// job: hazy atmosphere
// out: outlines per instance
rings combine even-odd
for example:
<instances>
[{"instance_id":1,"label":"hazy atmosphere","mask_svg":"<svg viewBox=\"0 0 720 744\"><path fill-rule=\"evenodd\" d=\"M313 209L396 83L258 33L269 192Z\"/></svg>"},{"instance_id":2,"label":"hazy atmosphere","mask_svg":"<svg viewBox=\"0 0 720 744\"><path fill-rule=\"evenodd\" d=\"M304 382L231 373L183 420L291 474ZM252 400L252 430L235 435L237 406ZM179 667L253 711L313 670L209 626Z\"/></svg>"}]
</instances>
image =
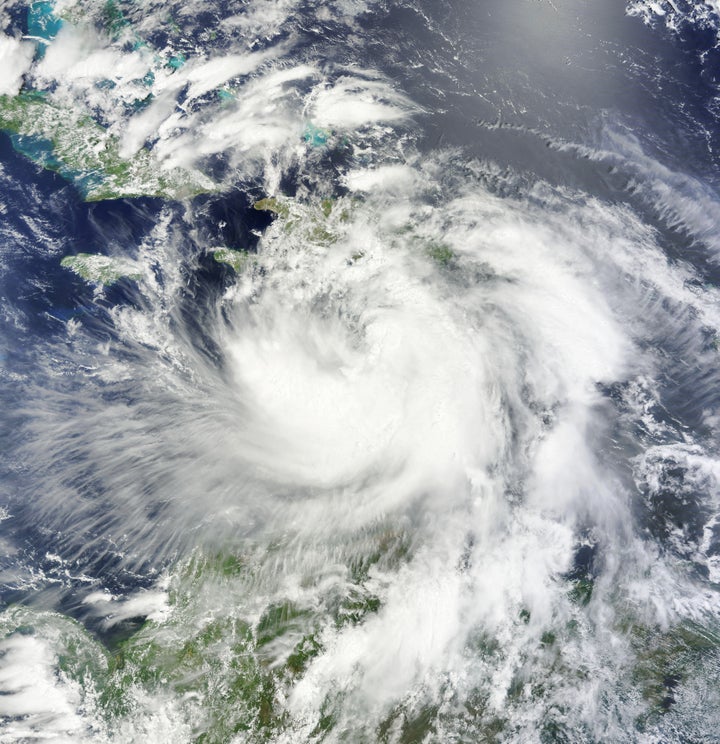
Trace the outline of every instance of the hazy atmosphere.
<instances>
[{"instance_id":1,"label":"hazy atmosphere","mask_svg":"<svg viewBox=\"0 0 720 744\"><path fill-rule=\"evenodd\" d=\"M720 703L720 4L713 0L0 0L0 744L62 742L85 744L485 744L707 744L718 741Z\"/></svg>"}]
</instances>

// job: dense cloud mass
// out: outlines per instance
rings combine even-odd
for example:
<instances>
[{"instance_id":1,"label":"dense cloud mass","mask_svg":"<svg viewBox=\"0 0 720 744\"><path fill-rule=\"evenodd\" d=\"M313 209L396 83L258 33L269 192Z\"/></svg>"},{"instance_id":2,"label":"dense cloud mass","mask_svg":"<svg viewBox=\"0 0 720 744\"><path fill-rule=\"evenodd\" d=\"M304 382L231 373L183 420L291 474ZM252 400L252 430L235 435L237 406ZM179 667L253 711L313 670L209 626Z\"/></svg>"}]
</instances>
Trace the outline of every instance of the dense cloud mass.
<instances>
[{"instance_id":1,"label":"dense cloud mass","mask_svg":"<svg viewBox=\"0 0 720 744\"><path fill-rule=\"evenodd\" d=\"M720 309L717 86L713 70L720 26L716 3L548 1L381 0L192 2L58 0L10 3L0 13L0 392L4 418L0 520L0 742L542 742L710 742L720 723L720 464L718 460Z\"/></svg>"}]
</instances>

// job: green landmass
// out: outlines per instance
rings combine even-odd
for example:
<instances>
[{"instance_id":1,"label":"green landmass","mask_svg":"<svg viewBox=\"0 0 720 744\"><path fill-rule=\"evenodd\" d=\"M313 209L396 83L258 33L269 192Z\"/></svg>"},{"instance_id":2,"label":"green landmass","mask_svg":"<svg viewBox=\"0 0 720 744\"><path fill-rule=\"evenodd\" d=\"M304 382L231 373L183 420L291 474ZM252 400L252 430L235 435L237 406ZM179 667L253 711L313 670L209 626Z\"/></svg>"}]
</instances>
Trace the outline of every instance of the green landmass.
<instances>
[{"instance_id":1,"label":"green landmass","mask_svg":"<svg viewBox=\"0 0 720 744\"><path fill-rule=\"evenodd\" d=\"M125 17L119 2L115 0L107 0L104 4L101 10L101 20L104 27L111 37L116 38L129 26L129 22Z\"/></svg>"},{"instance_id":2,"label":"green landmass","mask_svg":"<svg viewBox=\"0 0 720 744\"><path fill-rule=\"evenodd\" d=\"M95 284L110 285L122 278L127 278L136 280L141 278L142 274L137 271L137 265L124 260L104 255L81 253L80 254L64 257L61 261L61 266L69 269L87 281Z\"/></svg>"},{"instance_id":3,"label":"green landmass","mask_svg":"<svg viewBox=\"0 0 720 744\"><path fill-rule=\"evenodd\" d=\"M396 570L412 556L412 546L405 532L382 526L367 533L363 549L348 564L348 583L329 590L320 603L284 596L282 591L258 594L267 567L260 553L196 552L175 570L169 584L166 609L139 625L128 620L130 632L119 631L113 640L101 643L78 623L58 614L11 606L0 614L0 641L16 636L32 636L52 649L58 679L73 684L83 697L80 710L91 711L94 724L110 737L127 721L169 699L182 701L182 716L192 731L188 739L198 744L219 744L234 740L261 743L287 733L291 721L285 704L290 691L335 634L349 631L384 610L370 573ZM720 638L716 630L686 621L664 630L639 625L630 620L618 629L629 642L627 686L638 702L637 732L652 731L672 708L684 685L699 677L710 682L720 658ZM346 703L341 690L328 694L313 725L316 739L419 743L435 736L445 715L450 726L463 719L477 741L511 740L515 732L508 717L500 717L490 703L490 687L483 681L466 693L461 705L450 714L422 695L400 701L388 710L372 735L338 728ZM507 710L522 709L530 699L546 708L538 726L540 742L573 741L567 725L567 708L557 701L557 685L586 680L593 668L571 653L577 629L569 623L539 632L536 650L527 649L526 667L519 667L507 687ZM480 627L467 643L480 672L503 665L504 644ZM517 633L527 633L534 619L524 607L517 613ZM547 672L539 678L527 674L534 666ZM578 618L583 614L582 601L571 603Z\"/></svg>"},{"instance_id":4,"label":"green landmass","mask_svg":"<svg viewBox=\"0 0 720 744\"><path fill-rule=\"evenodd\" d=\"M696 674L706 665L716 669L720 660L720 631L686 621L662 633L639 625L633 625L629 630L631 641L638 655L632 674L632 681L639 688L644 699L651 706L638 722L643 729L655 718L668 712L674 706L677 689L690 677Z\"/></svg>"},{"instance_id":5,"label":"green landmass","mask_svg":"<svg viewBox=\"0 0 720 744\"><path fill-rule=\"evenodd\" d=\"M171 199L183 199L214 190L217 186L203 175L179 169L162 170L151 152L144 147L128 160L120 156L120 140L88 115L79 115L72 110L53 104L43 92L26 91L17 96L0 95L0 128L10 135L14 148L42 167L58 173L77 187L86 201L145 196L153 196Z\"/></svg>"},{"instance_id":6,"label":"green landmass","mask_svg":"<svg viewBox=\"0 0 720 744\"><path fill-rule=\"evenodd\" d=\"M348 222L350 218L350 207L345 200L338 200L327 198L306 203L284 196L265 197L253 204L255 210L272 212L282 223L285 233L297 233L310 244L326 246L337 241L342 223Z\"/></svg>"},{"instance_id":7,"label":"green landmass","mask_svg":"<svg viewBox=\"0 0 720 744\"><path fill-rule=\"evenodd\" d=\"M283 197L267 197L255 202L253 206L255 210L262 211L269 211L283 218L288 218L290 215L290 208L291 200Z\"/></svg>"},{"instance_id":8,"label":"green landmass","mask_svg":"<svg viewBox=\"0 0 720 744\"><path fill-rule=\"evenodd\" d=\"M435 261L443 266L449 266L455 258L455 255L448 245L434 241L430 241L425 249L428 255Z\"/></svg>"},{"instance_id":9,"label":"green landmass","mask_svg":"<svg viewBox=\"0 0 720 744\"><path fill-rule=\"evenodd\" d=\"M247 252L235 250L227 248L219 248L212 251L215 261L229 265L236 273L240 273L248 262L249 256Z\"/></svg>"}]
</instances>

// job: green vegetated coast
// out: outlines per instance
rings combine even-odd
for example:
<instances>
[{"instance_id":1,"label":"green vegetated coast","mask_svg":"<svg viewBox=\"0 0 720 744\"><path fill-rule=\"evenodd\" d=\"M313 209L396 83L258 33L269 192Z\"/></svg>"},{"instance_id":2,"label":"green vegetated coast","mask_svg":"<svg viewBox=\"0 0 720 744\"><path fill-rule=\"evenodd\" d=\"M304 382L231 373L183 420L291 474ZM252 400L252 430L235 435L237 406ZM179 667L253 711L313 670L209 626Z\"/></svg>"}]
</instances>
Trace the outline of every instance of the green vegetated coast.
<instances>
[{"instance_id":1,"label":"green vegetated coast","mask_svg":"<svg viewBox=\"0 0 720 744\"><path fill-rule=\"evenodd\" d=\"M14 148L42 167L56 172L75 185L87 201L143 196L155 196L170 199L187 198L216 188L212 181L201 174L176 168L164 170L150 151L143 148L128 160L120 155L118 139L89 116L54 104L43 92L25 91L16 96L0 95L0 128L10 135Z\"/></svg>"},{"instance_id":2,"label":"green vegetated coast","mask_svg":"<svg viewBox=\"0 0 720 744\"><path fill-rule=\"evenodd\" d=\"M206 744L224 744L241 735L246 742L267 741L291 723L283 704L289 690L324 648L323 633L355 625L380 610L381 602L369 585L368 572L372 565L392 566L403 560L406 552L405 536L386 530L377 536L377 552L353 565L349 584L329 593L321 607L304 599L258 594L266 569L255 555L197 553L177 569L169 583L166 607L156 616L144 620L138 629L137 619L118 624L104 641L99 640L72 619L54 612L43 612L20 606L9 608L0 615L0 650L4 642L31 637L51 649L53 676L82 693L81 710L92 719L93 728L111 736L130 720L136 732L166 703L169 707L162 714L172 721L174 730L189 732L184 741ZM339 700L327 700L328 716L317 723L317 734L326 733L335 725L331 710Z\"/></svg>"},{"instance_id":3,"label":"green vegetated coast","mask_svg":"<svg viewBox=\"0 0 720 744\"><path fill-rule=\"evenodd\" d=\"M186 741L201 744L271 741L298 726L286 704L295 686L338 637L382 614L385 602L381 574L398 570L412 560L414 550L407 534L385 526L367 537L372 549L349 560L346 577L318 596L283 595L267 572L272 563L273 548L258 552L197 552L174 571L168 582L165 606L152 616L120 621L102 642L65 615L20 607L8 608L0 617L0 646L30 638L50 648L53 676L83 696L78 709L91 720L93 729L112 738L126 723L136 733L153 728L152 717L159 715ZM567 728L566 713L553 694L558 680L574 676L580 681L593 673L591 666L575 654L576 639L592 630L584 609L590 597L576 597L573 583L568 581L568 594L576 619L542 631L534 629L530 612L521 609L515 620L515 634L531 634L535 643L526 643L523 658L504 692L506 715L498 715L490 702L492 671L505 663L503 642L484 632L472 633L467 644L477 670L477 685L459 705L452 705L450 681L444 700L422 697L400 700L368 729L367 721L348 719L343 690L328 693L315 720L304 721L297 740L321 741L406 742L436 741L440 731L463 730L488 742L511 741L519 732L514 727L512 709L526 707L529 698L544 710L538 736L544 744L573 741L573 728ZM677 695L701 673L705 679L720 662L720 636L691 622L666 629L644 627L635 623L616 629L630 651L622 680L626 694L637 700L634 728L639 734L657 729L672 711Z\"/></svg>"},{"instance_id":4,"label":"green vegetated coast","mask_svg":"<svg viewBox=\"0 0 720 744\"><path fill-rule=\"evenodd\" d=\"M164 168L151 151L144 147L128 158L120 154L120 140L79 104L65 105L57 101L50 90L39 90L29 86L14 95L0 95L0 129L10 136L13 147L42 168L53 171L75 185L85 201L147 196L177 200L215 190L219 187L200 172L176 168ZM56 15L54 3L41 1L30 4L27 15L28 37L35 41L35 61L45 58L48 47L65 26L81 21L82 9L71 7L65 16ZM115 39L128 25L119 3L108 0L99 11L99 19L108 38ZM153 73L149 69L146 84L152 81ZM171 59L168 65L174 69L178 66ZM144 46L142 40L136 39L136 46Z\"/></svg>"},{"instance_id":5,"label":"green vegetated coast","mask_svg":"<svg viewBox=\"0 0 720 744\"><path fill-rule=\"evenodd\" d=\"M178 200L220 190L222 186L196 169L164 168L150 148L142 147L130 157L121 153L120 139L78 102L68 105L56 99L51 89L36 89L30 83L16 95L0 95L0 129L10 136L14 148L42 168L53 171L75 185L85 201L148 196ZM147 44L133 29L123 10L122 3L109 0L99 8L81 3L72 4L57 15L55 3L42 0L30 4L27 14L28 37L35 42L35 62L44 58L49 47L64 27L86 23L85 13L97 22L108 40L124 39L136 49L147 48ZM139 83L145 99L134 101L138 110L153 99L152 86L159 68L173 72L184 66L187 60L184 54L167 50L155 53L145 76ZM333 133L309 123L302 136L308 147L322 148L328 145ZM222 88L217 91L221 103L232 102L234 95ZM108 80L98 85L114 88L115 82ZM169 16L169 28L178 30ZM118 105L124 105L120 96Z\"/></svg>"},{"instance_id":6,"label":"green vegetated coast","mask_svg":"<svg viewBox=\"0 0 720 744\"><path fill-rule=\"evenodd\" d=\"M142 274L138 266L131 261L98 254L79 253L79 254L64 257L61 261L61 266L72 271L89 283L108 286L123 278L127 278L137 280L141 278Z\"/></svg>"}]
</instances>

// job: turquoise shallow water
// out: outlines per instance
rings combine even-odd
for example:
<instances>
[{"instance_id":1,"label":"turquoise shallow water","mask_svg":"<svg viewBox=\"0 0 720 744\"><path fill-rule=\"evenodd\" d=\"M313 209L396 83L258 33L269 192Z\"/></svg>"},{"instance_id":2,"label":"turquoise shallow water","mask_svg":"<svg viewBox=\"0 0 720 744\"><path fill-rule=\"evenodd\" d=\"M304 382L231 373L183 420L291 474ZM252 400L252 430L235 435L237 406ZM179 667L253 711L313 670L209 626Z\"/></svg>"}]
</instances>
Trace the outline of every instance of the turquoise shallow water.
<instances>
[{"instance_id":1,"label":"turquoise shallow water","mask_svg":"<svg viewBox=\"0 0 720 744\"><path fill-rule=\"evenodd\" d=\"M142 742L711 742L720 719L718 692L718 328L716 113L712 63L718 32L713 4L474 3L356 2L81 2L9 5L0 15L6 75L0 89L0 392L3 408L0 521L0 741Z\"/></svg>"}]
</instances>

